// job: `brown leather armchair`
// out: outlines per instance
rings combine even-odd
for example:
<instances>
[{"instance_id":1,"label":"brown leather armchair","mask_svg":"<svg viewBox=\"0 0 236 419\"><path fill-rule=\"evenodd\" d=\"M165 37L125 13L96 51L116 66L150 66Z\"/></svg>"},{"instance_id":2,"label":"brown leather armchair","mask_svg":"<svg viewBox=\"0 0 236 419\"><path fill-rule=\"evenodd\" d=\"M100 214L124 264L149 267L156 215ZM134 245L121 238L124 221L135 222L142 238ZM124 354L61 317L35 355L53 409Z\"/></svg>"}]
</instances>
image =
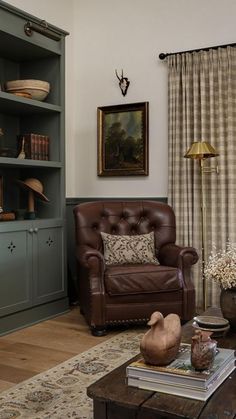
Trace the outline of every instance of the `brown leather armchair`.
<instances>
[{"instance_id":1,"label":"brown leather armchair","mask_svg":"<svg viewBox=\"0 0 236 419\"><path fill-rule=\"evenodd\" d=\"M143 201L98 201L79 204L74 209L76 233L76 253L78 272L78 284L80 308L91 328L92 334L101 336L105 333L108 325L145 323L153 312L158 310L165 316L170 313L177 313L183 322L192 318L195 313L195 292L191 277L191 266L197 262L198 258L196 250L191 247L180 247L175 244L176 237L175 214L169 205L155 201ZM156 255L161 265L148 264L120 265L106 266L103 254L103 245L100 232L118 235L135 235L148 233L154 231Z\"/></svg>"}]
</instances>

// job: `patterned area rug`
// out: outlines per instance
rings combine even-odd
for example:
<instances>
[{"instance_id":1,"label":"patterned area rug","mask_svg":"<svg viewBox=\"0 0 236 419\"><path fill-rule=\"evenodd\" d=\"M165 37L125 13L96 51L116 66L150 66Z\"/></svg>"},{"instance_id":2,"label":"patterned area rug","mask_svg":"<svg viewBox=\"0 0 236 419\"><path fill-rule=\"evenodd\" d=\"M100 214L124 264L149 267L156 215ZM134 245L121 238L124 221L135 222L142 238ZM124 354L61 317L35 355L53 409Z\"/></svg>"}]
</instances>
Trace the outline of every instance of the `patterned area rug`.
<instances>
[{"instance_id":1,"label":"patterned area rug","mask_svg":"<svg viewBox=\"0 0 236 419\"><path fill-rule=\"evenodd\" d=\"M86 390L88 386L115 368L124 363L132 357L139 353L139 345L144 329L136 329L123 332L105 342L97 345L91 349L72 358L47 371L19 384L8 390L0 394L0 419L28 418L33 419L45 418L64 419L68 418L79 419L93 419L93 409L92 400L87 397Z\"/></svg>"}]
</instances>

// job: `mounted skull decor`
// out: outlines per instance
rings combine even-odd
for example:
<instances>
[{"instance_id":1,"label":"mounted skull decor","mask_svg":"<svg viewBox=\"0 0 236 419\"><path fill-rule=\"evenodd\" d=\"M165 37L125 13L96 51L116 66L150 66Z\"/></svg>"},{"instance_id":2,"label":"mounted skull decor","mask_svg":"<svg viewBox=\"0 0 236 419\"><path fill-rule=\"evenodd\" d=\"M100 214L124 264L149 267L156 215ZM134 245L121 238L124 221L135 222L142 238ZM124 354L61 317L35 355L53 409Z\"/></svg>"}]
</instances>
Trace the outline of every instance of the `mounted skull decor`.
<instances>
[{"instance_id":1,"label":"mounted skull decor","mask_svg":"<svg viewBox=\"0 0 236 419\"><path fill-rule=\"evenodd\" d=\"M127 79L129 78L123 77L123 68L122 70L121 77L118 76L117 70L115 70L116 75L119 81L119 85L123 96L125 96L127 92L128 88L130 84L130 81Z\"/></svg>"}]
</instances>

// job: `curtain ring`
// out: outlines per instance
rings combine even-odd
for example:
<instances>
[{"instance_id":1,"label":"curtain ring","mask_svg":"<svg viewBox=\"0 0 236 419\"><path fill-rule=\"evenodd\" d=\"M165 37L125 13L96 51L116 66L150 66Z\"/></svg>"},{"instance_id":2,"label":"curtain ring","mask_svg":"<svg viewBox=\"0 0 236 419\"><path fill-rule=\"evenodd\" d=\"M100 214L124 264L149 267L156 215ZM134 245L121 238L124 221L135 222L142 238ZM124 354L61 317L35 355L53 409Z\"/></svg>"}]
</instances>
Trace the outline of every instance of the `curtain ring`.
<instances>
[{"instance_id":1,"label":"curtain ring","mask_svg":"<svg viewBox=\"0 0 236 419\"><path fill-rule=\"evenodd\" d=\"M41 26L46 29L48 29L48 24L45 20L41 20L40 22L40 26Z\"/></svg>"}]
</instances>

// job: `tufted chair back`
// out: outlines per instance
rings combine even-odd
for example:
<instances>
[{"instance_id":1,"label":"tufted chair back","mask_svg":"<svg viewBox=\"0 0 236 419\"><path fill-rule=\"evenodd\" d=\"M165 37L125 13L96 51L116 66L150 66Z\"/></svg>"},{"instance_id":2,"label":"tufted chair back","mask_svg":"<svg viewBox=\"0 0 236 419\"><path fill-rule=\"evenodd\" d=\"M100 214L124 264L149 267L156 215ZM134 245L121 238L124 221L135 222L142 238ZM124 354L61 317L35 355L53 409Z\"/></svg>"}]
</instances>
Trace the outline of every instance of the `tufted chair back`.
<instances>
[{"instance_id":1,"label":"tufted chair back","mask_svg":"<svg viewBox=\"0 0 236 419\"><path fill-rule=\"evenodd\" d=\"M183 321L191 319L195 311L195 292L191 277L191 267L198 259L197 252L192 248L175 245L176 234L175 217L173 210L169 205L155 201L148 200L128 201L107 201L84 202L74 207L78 283L80 310L84 315L94 335L103 335L111 325L141 323L146 322L154 311L161 311L163 315L174 313L178 314ZM118 264L110 265L105 263L101 232L116 235L138 235L153 232L155 236L155 255L161 264L145 263Z\"/></svg>"},{"instance_id":2,"label":"tufted chair back","mask_svg":"<svg viewBox=\"0 0 236 419\"><path fill-rule=\"evenodd\" d=\"M152 201L98 201L96 202L90 202L81 204L74 209L76 228L76 237L77 245L86 245L102 252L102 241L100 232L119 235L135 235L148 233L154 230L155 238L156 252L163 245L167 243L175 243L176 235L175 216L171 207L164 203Z\"/></svg>"}]
</instances>

